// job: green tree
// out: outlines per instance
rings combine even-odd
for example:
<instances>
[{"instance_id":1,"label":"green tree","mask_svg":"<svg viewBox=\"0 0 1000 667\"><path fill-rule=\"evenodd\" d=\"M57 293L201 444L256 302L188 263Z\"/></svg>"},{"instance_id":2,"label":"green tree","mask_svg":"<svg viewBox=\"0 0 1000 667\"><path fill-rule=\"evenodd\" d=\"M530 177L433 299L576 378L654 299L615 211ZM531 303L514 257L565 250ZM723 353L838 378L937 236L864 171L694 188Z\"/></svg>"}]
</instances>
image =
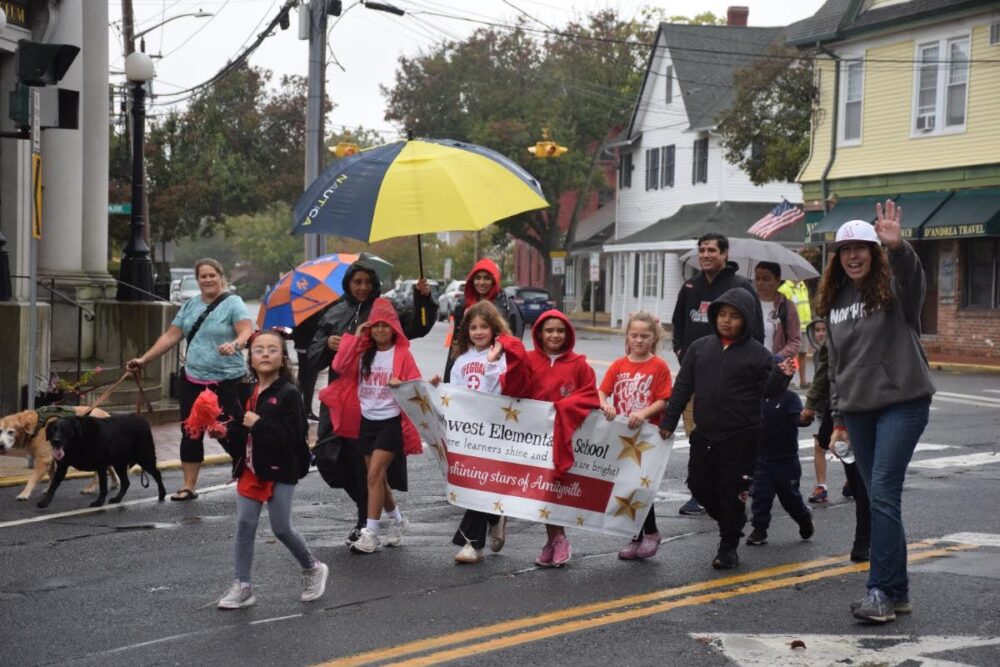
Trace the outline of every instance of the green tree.
<instances>
[{"instance_id":1,"label":"green tree","mask_svg":"<svg viewBox=\"0 0 1000 667\"><path fill-rule=\"evenodd\" d=\"M487 145L522 164L539 180L550 207L544 211L525 214L500 222L501 229L535 248L544 257L550 287L556 294L558 277L551 277L550 250L565 249L585 200L607 184L597 165L605 140L614 128L625 125L634 106L655 25L621 18L614 10L602 10L564 27L559 34L539 38L521 26L512 30L480 29L464 41L443 43L431 51L412 58L400 57L394 86L382 90L387 99L386 119L398 122L418 136L448 137ZM535 160L526 148L536 142L546 126L554 139L571 150L558 159ZM579 202L569 214L559 215L566 202ZM560 228L561 216L569 220L569 230ZM562 196L573 191L580 194L576 200Z\"/></svg>"},{"instance_id":2,"label":"green tree","mask_svg":"<svg viewBox=\"0 0 1000 667\"><path fill-rule=\"evenodd\" d=\"M291 203L301 191L304 156L306 85L302 77L283 77L277 89L270 89L271 72L244 65L210 88L198 94L183 111L173 111L149 130L146 149L151 223L159 239L171 240L195 234L209 235L228 216L257 213L276 201Z\"/></svg>"},{"instance_id":3,"label":"green tree","mask_svg":"<svg viewBox=\"0 0 1000 667\"><path fill-rule=\"evenodd\" d=\"M276 282L279 276L300 264L304 258L304 247L300 237L291 236L288 231L292 213L289 205L282 202L274 202L258 213L234 216L226 219L224 225L226 240L234 246L238 260L233 268L234 281L240 285L242 294L253 297L263 292L264 286Z\"/></svg>"},{"instance_id":4,"label":"green tree","mask_svg":"<svg viewBox=\"0 0 1000 667\"><path fill-rule=\"evenodd\" d=\"M751 66L740 70L734 75L735 97L730 110L719 126L726 159L745 170L754 184L759 185L772 181L794 181L809 154L812 111L817 95L811 58L794 49L774 46Z\"/></svg>"}]
</instances>

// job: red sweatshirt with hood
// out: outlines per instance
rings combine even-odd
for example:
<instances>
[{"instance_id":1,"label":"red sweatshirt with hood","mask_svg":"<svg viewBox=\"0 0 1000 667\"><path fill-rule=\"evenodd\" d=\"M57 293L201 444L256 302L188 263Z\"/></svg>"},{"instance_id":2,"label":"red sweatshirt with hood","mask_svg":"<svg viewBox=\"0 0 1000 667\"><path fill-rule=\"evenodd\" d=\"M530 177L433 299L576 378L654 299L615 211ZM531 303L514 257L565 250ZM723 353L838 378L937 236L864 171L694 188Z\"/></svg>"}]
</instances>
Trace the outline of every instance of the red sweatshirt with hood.
<instances>
[{"instance_id":1,"label":"red sweatshirt with hood","mask_svg":"<svg viewBox=\"0 0 1000 667\"><path fill-rule=\"evenodd\" d=\"M575 352L575 330L564 314L557 310L549 310L539 316L532 329L534 348L528 355L534 386L531 398L555 403L556 412L553 437L553 461L557 473L562 474L571 468L574 461L572 439L573 434L591 411L600 407L595 374L584 356ZM542 329L545 321L553 318L558 319L566 326L566 336L562 354L553 359L545 350L542 341Z\"/></svg>"},{"instance_id":2,"label":"red sweatshirt with hood","mask_svg":"<svg viewBox=\"0 0 1000 667\"><path fill-rule=\"evenodd\" d=\"M360 363L363 353L374 345L369 330L359 337L349 333L344 335L332 363L332 368L337 378L319 393L319 398L328 408L333 429L336 434L348 438L359 438L361 418L361 409L358 391L361 370ZM410 350L410 344L404 333L395 308L389 300L380 297L374 301L367 321L372 324L380 322L388 324L394 332L393 377L406 381L421 378L421 374ZM405 455L418 454L423 451L418 431L405 413L401 413L403 440L403 451Z\"/></svg>"}]
</instances>

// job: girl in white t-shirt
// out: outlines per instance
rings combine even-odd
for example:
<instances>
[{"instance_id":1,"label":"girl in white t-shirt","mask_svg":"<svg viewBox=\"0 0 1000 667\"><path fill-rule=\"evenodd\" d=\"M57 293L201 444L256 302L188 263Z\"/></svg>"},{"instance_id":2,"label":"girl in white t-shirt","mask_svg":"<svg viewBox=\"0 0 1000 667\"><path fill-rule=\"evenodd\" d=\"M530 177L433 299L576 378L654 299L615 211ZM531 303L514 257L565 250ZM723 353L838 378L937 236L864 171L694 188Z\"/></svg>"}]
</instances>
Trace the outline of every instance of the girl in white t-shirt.
<instances>
[{"instance_id":1,"label":"girl in white t-shirt","mask_svg":"<svg viewBox=\"0 0 1000 667\"><path fill-rule=\"evenodd\" d=\"M511 335L507 322L491 302L479 301L465 311L459 330L456 346L457 356L451 370L449 384L477 391L514 397L529 397L531 383L525 348L519 339ZM473 564L483 561L486 541L489 536L491 550L498 553L505 543L506 517L491 514L470 509L466 511L461 523L453 538L453 544L462 547L453 559L459 563ZM442 381L438 375L429 380L436 387Z\"/></svg>"},{"instance_id":2,"label":"girl in white t-shirt","mask_svg":"<svg viewBox=\"0 0 1000 667\"><path fill-rule=\"evenodd\" d=\"M373 553L383 545L399 546L407 526L386 479L389 467L397 457L422 451L419 436L412 423L402 412L390 388L404 381L420 378L420 372L411 353L394 307L387 299L379 298L374 303L367 322L358 327L356 334L344 336L333 362L333 370L339 375L319 397L329 408L334 433L355 441L366 463L368 499L366 527L361 530L359 539L351 545L352 552ZM382 509L389 513L390 523L388 534L379 538Z\"/></svg>"}]
</instances>

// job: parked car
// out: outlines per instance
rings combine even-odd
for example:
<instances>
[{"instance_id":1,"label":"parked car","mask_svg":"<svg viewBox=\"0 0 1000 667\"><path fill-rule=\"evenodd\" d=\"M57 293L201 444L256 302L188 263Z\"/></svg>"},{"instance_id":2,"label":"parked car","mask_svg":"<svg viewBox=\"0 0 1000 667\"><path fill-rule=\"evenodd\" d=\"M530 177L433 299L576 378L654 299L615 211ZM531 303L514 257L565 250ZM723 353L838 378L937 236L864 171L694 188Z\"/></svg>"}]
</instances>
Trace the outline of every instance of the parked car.
<instances>
[{"instance_id":1,"label":"parked car","mask_svg":"<svg viewBox=\"0 0 1000 667\"><path fill-rule=\"evenodd\" d=\"M458 298L464 293L465 280L452 280L448 285L438 301L439 310L438 311L438 320L445 320L454 313Z\"/></svg>"},{"instance_id":2,"label":"parked car","mask_svg":"<svg viewBox=\"0 0 1000 667\"><path fill-rule=\"evenodd\" d=\"M550 296L549 292L543 288L514 286L509 286L504 288L507 296L512 299L519 309L526 325L532 324L542 312L556 307L556 303Z\"/></svg>"},{"instance_id":3,"label":"parked car","mask_svg":"<svg viewBox=\"0 0 1000 667\"><path fill-rule=\"evenodd\" d=\"M184 275L178 280L172 281L171 288L170 301L176 303L182 304L189 299L197 296L201 293L196 276L192 273Z\"/></svg>"},{"instance_id":4,"label":"parked car","mask_svg":"<svg viewBox=\"0 0 1000 667\"><path fill-rule=\"evenodd\" d=\"M396 280L395 288L381 295L394 301L399 301L405 303L412 303L413 288L417 281L416 279L408 279L404 280ZM432 301L437 302L441 294L440 284L436 280L426 279L431 291L430 297Z\"/></svg>"}]
</instances>

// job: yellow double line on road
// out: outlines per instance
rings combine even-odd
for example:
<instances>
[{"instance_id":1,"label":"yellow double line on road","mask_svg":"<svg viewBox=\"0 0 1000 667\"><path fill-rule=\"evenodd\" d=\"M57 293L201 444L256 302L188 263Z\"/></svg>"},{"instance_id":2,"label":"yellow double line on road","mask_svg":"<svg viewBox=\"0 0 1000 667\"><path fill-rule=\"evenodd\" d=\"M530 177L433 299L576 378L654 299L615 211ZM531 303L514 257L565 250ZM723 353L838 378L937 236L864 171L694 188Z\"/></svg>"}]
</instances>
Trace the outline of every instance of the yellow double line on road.
<instances>
[{"instance_id":1,"label":"yellow double line on road","mask_svg":"<svg viewBox=\"0 0 1000 667\"><path fill-rule=\"evenodd\" d=\"M352 667L377 664L386 664L414 666L438 664L486 652L504 649L519 645L662 613L675 609L787 587L867 570L868 563L848 564L844 556L839 556L779 566L744 574L600 602L478 627L357 654L323 663L323 667ZM909 546L911 563L974 548L975 545L962 544L935 548L936 541L921 541Z\"/></svg>"}]
</instances>

